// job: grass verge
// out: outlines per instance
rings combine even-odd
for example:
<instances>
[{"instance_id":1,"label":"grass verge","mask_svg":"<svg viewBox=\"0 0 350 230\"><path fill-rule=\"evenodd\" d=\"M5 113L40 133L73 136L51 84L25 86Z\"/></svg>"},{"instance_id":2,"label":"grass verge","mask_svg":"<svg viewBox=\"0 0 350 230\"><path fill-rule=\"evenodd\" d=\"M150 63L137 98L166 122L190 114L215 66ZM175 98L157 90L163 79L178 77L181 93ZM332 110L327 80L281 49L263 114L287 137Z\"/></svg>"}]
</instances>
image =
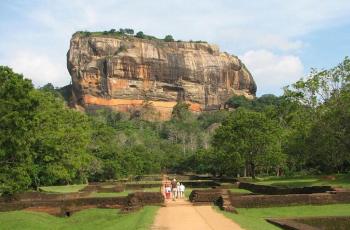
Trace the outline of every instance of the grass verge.
<instances>
[{"instance_id":1,"label":"grass verge","mask_svg":"<svg viewBox=\"0 0 350 230\"><path fill-rule=\"evenodd\" d=\"M86 187L88 185L84 184L81 184L77 185L70 185L54 186L50 186L40 187L40 189L46 192L61 193L68 193L77 192L82 189Z\"/></svg>"},{"instance_id":2,"label":"grass verge","mask_svg":"<svg viewBox=\"0 0 350 230\"><path fill-rule=\"evenodd\" d=\"M90 209L75 213L70 217L64 217L66 218L52 216L45 213L41 213L22 211L4 212L0 213L1 230L42 230L46 229L59 230L81 229L88 230L103 229L110 230L108 229L121 230L143 230L150 229L150 227L153 222L158 207L154 206L147 206L138 211L127 214L121 214L117 209Z\"/></svg>"},{"instance_id":3,"label":"grass verge","mask_svg":"<svg viewBox=\"0 0 350 230\"><path fill-rule=\"evenodd\" d=\"M281 207L263 208L238 208L237 210L239 214L235 214L227 212L221 211L217 208L216 209L227 217L232 219L242 227L247 230L253 230L257 229L262 230L276 230L280 229L269 223L265 221L265 218L292 217L300 217L323 216L349 216L350 212L350 204L333 204L331 205L327 205L317 206L313 205L301 206Z\"/></svg>"},{"instance_id":4,"label":"grass verge","mask_svg":"<svg viewBox=\"0 0 350 230\"><path fill-rule=\"evenodd\" d=\"M320 186L327 185L335 187L346 188L350 189L350 174L335 174L331 175L311 176L288 177L269 177L259 178L254 181L250 181L257 184L277 186L286 187L293 187L316 186Z\"/></svg>"}]
</instances>

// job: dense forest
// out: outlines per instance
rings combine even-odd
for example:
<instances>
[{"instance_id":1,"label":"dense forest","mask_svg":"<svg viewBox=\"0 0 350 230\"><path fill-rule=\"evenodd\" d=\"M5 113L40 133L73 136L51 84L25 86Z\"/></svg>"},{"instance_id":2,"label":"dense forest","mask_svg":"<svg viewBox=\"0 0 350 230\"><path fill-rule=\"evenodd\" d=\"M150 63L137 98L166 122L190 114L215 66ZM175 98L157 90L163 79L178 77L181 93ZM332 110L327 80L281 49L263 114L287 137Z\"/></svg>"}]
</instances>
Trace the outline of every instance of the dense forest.
<instances>
[{"instance_id":1,"label":"dense forest","mask_svg":"<svg viewBox=\"0 0 350 230\"><path fill-rule=\"evenodd\" d=\"M328 70L312 70L308 77L284 88L283 96L264 95L253 100L248 100L241 96L234 96L227 101L231 109L203 113L197 116L188 111L188 104L178 103L174 108L171 120L163 122L148 121L143 119L152 106L147 104L137 116L104 109L83 113L69 108L60 90L49 84L36 90L31 81L7 67L0 67L0 193L9 194L46 185L81 183L118 179L132 175L166 172L191 172L233 176L280 175L334 173L350 171L350 59L346 58L341 64Z\"/></svg>"}]
</instances>

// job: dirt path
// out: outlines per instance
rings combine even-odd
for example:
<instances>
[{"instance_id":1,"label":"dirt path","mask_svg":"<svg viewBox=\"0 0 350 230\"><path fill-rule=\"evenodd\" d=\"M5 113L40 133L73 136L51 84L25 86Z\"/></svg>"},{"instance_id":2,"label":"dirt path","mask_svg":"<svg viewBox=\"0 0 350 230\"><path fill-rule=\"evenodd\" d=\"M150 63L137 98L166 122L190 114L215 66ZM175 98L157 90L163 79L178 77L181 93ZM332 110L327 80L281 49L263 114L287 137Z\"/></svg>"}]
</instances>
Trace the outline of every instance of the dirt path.
<instances>
[{"instance_id":1,"label":"dirt path","mask_svg":"<svg viewBox=\"0 0 350 230\"><path fill-rule=\"evenodd\" d=\"M243 229L240 226L216 211L210 206L194 206L188 201L181 199L174 201L166 201L166 207L160 208L155 219L155 221L151 229L154 230L217 230L239 230Z\"/></svg>"}]
</instances>

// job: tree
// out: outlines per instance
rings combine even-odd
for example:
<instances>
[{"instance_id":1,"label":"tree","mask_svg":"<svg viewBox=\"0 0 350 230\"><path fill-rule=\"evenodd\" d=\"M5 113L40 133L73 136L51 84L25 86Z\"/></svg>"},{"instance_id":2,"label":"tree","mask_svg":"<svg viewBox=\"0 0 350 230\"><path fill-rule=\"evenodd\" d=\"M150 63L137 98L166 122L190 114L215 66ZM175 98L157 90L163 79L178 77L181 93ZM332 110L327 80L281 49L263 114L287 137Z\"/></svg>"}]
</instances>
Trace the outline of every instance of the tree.
<instances>
[{"instance_id":1,"label":"tree","mask_svg":"<svg viewBox=\"0 0 350 230\"><path fill-rule=\"evenodd\" d=\"M171 36L173 35L166 35L164 39L165 42L173 42L174 40L175 39Z\"/></svg>"},{"instance_id":2,"label":"tree","mask_svg":"<svg viewBox=\"0 0 350 230\"><path fill-rule=\"evenodd\" d=\"M350 82L350 60L346 57L342 63L335 67L328 70L320 70L322 71L313 70L307 79L302 79L290 86L285 88L285 92L284 96L292 103L297 104L302 112L293 117L291 124L297 124L298 129L294 129L295 137L302 137L297 139L291 137L289 143L296 143L293 145L289 145L288 152L295 152L300 146L304 152L303 156L309 169L312 168L321 172L341 172L346 170L346 165L349 165L349 155L350 141L350 127L347 125L350 119L349 110L349 102L350 92L349 88Z\"/></svg>"},{"instance_id":3,"label":"tree","mask_svg":"<svg viewBox=\"0 0 350 230\"><path fill-rule=\"evenodd\" d=\"M34 188L43 184L47 185L58 184L68 184L74 182L86 182L90 157L88 154L87 148L90 141L90 124L86 115L70 109L66 107L64 101L50 92L36 91L33 93L39 102L39 106L34 118L35 124L33 128L34 133L33 137L34 141L31 148L34 154L33 157L34 162L38 169L37 173L33 180Z\"/></svg>"},{"instance_id":4,"label":"tree","mask_svg":"<svg viewBox=\"0 0 350 230\"><path fill-rule=\"evenodd\" d=\"M183 102L179 102L173 107L172 114L172 118L176 120L184 120L190 116L191 115L189 110L190 104L188 104Z\"/></svg>"},{"instance_id":5,"label":"tree","mask_svg":"<svg viewBox=\"0 0 350 230\"><path fill-rule=\"evenodd\" d=\"M246 97L242 95L240 96L234 96L229 99L226 103L228 105L233 108L240 108L238 107L251 108L252 106L252 101L246 98Z\"/></svg>"},{"instance_id":6,"label":"tree","mask_svg":"<svg viewBox=\"0 0 350 230\"><path fill-rule=\"evenodd\" d=\"M33 154L30 147L33 142L33 122L39 103L32 93L34 89L30 80L24 79L22 75L15 73L9 67L0 66L0 153L0 189L3 194L9 194L26 189L31 185L31 177L33 173L33 161L32 156Z\"/></svg>"},{"instance_id":7,"label":"tree","mask_svg":"<svg viewBox=\"0 0 350 230\"><path fill-rule=\"evenodd\" d=\"M145 38L145 34L141 31L140 31L136 33L135 37L143 39Z\"/></svg>"},{"instance_id":8,"label":"tree","mask_svg":"<svg viewBox=\"0 0 350 230\"><path fill-rule=\"evenodd\" d=\"M93 180L98 181L104 180L115 179L122 177L121 171L122 167L119 157L121 150L117 142L117 132L109 124L108 117L106 121L99 120L99 117L90 117L93 129L92 132L91 141L89 144L89 149L95 160L93 160L95 166L90 172L89 178Z\"/></svg>"},{"instance_id":9,"label":"tree","mask_svg":"<svg viewBox=\"0 0 350 230\"><path fill-rule=\"evenodd\" d=\"M280 97L278 97L272 94L265 94L261 96L252 101L252 108L256 111L263 111L267 108L273 106L271 107L276 107L280 105L282 98Z\"/></svg>"},{"instance_id":10,"label":"tree","mask_svg":"<svg viewBox=\"0 0 350 230\"><path fill-rule=\"evenodd\" d=\"M271 154L282 155L280 140L280 129L277 123L269 119L262 113L250 111L243 109L239 109L228 117L216 131L213 138L213 143L214 150L222 155L220 163L224 165L226 169L238 171L242 166L242 159L244 159L245 164L250 170L251 175L254 179L257 166L263 166L263 160ZM275 165L281 164L283 162L276 162ZM229 162L230 166L226 166Z\"/></svg>"},{"instance_id":11,"label":"tree","mask_svg":"<svg viewBox=\"0 0 350 230\"><path fill-rule=\"evenodd\" d=\"M129 28L125 28L124 30L126 34L133 35L134 34L134 30Z\"/></svg>"}]
</instances>

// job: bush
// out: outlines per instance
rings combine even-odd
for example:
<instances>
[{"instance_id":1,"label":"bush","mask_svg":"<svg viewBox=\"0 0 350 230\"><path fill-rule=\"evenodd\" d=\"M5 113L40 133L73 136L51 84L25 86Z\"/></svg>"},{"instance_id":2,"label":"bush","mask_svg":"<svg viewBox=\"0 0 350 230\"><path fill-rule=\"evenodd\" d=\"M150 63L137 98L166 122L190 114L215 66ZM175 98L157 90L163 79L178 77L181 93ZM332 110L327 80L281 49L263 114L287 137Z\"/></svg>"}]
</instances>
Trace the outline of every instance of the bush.
<instances>
[{"instance_id":1,"label":"bush","mask_svg":"<svg viewBox=\"0 0 350 230\"><path fill-rule=\"evenodd\" d=\"M135 37L143 39L145 38L145 34L141 31L140 31L136 33Z\"/></svg>"},{"instance_id":2,"label":"bush","mask_svg":"<svg viewBox=\"0 0 350 230\"><path fill-rule=\"evenodd\" d=\"M173 35L166 35L164 39L165 42L173 42L174 40L175 39L171 36Z\"/></svg>"}]
</instances>

